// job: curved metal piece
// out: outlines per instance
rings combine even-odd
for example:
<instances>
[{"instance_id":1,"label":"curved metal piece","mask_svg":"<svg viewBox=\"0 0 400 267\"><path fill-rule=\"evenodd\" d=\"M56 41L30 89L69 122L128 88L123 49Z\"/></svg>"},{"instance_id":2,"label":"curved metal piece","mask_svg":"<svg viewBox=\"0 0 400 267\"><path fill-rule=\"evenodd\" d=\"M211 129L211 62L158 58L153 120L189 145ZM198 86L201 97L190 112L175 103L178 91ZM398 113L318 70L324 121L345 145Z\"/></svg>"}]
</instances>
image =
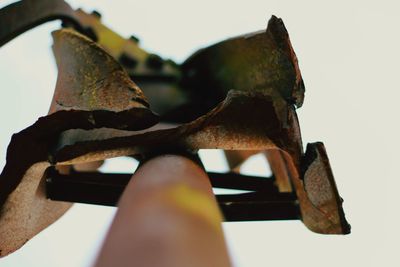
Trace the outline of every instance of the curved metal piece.
<instances>
[{"instance_id":1,"label":"curved metal piece","mask_svg":"<svg viewBox=\"0 0 400 267\"><path fill-rule=\"evenodd\" d=\"M201 99L205 109L213 107L219 102L223 100L228 90L259 91L275 96L279 96L290 104L294 104L298 107L302 106L305 89L295 54L291 45L288 34L282 20L272 15L266 30L229 39L199 51L185 61L182 66L183 76L182 86L189 89L193 99Z\"/></svg>"},{"instance_id":2,"label":"curved metal piece","mask_svg":"<svg viewBox=\"0 0 400 267\"><path fill-rule=\"evenodd\" d=\"M7 162L0 176L0 255L5 255L15 250L21 246L29 239L57 219L69 208L69 204L47 201L42 178L45 170L50 165L52 148L60 133L69 129L90 129L103 127L134 130L138 130L150 127L158 122L158 117L149 110L147 102L139 88L129 79L127 74L117 62L97 45L87 38L71 30L61 30L54 33L55 42L54 46L59 72L55 93L49 115L41 118L31 126L13 136L7 151Z\"/></svg>"},{"instance_id":3,"label":"curved metal piece","mask_svg":"<svg viewBox=\"0 0 400 267\"><path fill-rule=\"evenodd\" d=\"M118 136L113 132L104 131L100 134L93 134L90 130L79 134L80 138L73 142L68 138L61 138L57 149L53 155L54 164L67 165L84 162L88 160L100 160L112 157L128 155L139 155L153 150L180 147L195 151L199 149L216 149L271 150L280 151L288 175L297 195L302 215L302 220L309 229L315 232L327 234L348 234L350 229L344 217L339 195L334 193L329 194L329 201L317 200L326 197L327 193L319 195L317 189L313 192L308 189L311 185L317 188L323 187L326 192L337 192L326 156L318 148L316 157L310 158L308 151L304 157L302 150L298 124L294 109L290 106L276 107L277 103L270 96L257 92L249 92L231 91L223 102L210 112L194 121L172 129L153 131L140 134L135 134L127 132L120 132ZM282 121L278 114L285 108L288 115L287 121ZM264 120L264 115L269 120Z\"/></svg>"},{"instance_id":4,"label":"curved metal piece","mask_svg":"<svg viewBox=\"0 0 400 267\"><path fill-rule=\"evenodd\" d=\"M90 29L95 38L97 43L120 63L128 73L131 78L135 81L143 91L149 100L154 111L162 115L169 112L178 106L186 102L186 98L178 84L181 74L180 67L171 60L165 60L158 56L150 53L140 47L138 39L134 37L126 39L110 29L102 23L99 17L92 14L89 14L78 8L75 12L80 24L87 29Z\"/></svg>"},{"instance_id":5,"label":"curved metal piece","mask_svg":"<svg viewBox=\"0 0 400 267\"><path fill-rule=\"evenodd\" d=\"M142 92L128 76L126 72L115 59L108 54L98 45L86 37L72 30L65 29L54 32L53 35L54 42L53 49L59 71L56 88L50 113L60 110L71 110L76 109L89 111L98 110L106 110L110 112L120 112L130 110L136 111L139 108L146 110L151 117L151 111L148 109L149 105L146 98ZM112 128L130 128L134 130L144 129L141 125L136 126L138 122L133 120L131 124ZM120 123L126 124L129 120ZM130 116L136 116L133 112ZM149 118L142 118L145 120Z\"/></svg>"},{"instance_id":6,"label":"curved metal piece","mask_svg":"<svg viewBox=\"0 0 400 267\"><path fill-rule=\"evenodd\" d=\"M78 31L84 31L78 20L73 9L63 0L23 0L11 4L1 9L0 10L0 29L0 47L19 35L41 24L54 20L61 19L72 24Z\"/></svg>"},{"instance_id":7,"label":"curved metal piece","mask_svg":"<svg viewBox=\"0 0 400 267\"><path fill-rule=\"evenodd\" d=\"M199 149L242 149L255 150L265 148L271 149L279 147L290 152L298 167L300 163L301 147L297 140L291 140L291 132L290 128L297 127L294 121L281 122L274 105L274 101L270 96L257 92L249 92L231 91L223 102L205 115L193 121L174 128L153 131L137 134L126 131L120 132L117 138L114 130L100 129L96 130L97 134L93 135L91 131L79 132L80 139L70 140L68 133L60 137L57 152L53 155L54 163L65 164L72 164L84 162L89 157L93 160L100 160L107 158L119 156L140 154L157 149L162 149L166 147L183 147L195 151ZM262 122L259 114L266 116L270 119Z\"/></svg>"},{"instance_id":8,"label":"curved metal piece","mask_svg":"<svg viewBox=\"0 0 400 267\"><path fill-rule=\"evenodd\" d=\"M226 90L233 88L239 90L262 91L281 101L286 101L288 105L295 104L298 108L302 105L305 91L296 56L294 52L286 29L281 19L272 16L268 24L267 30L229 39L201 50L185 61L183 65L184 76L183 85L192 89L193 98L202 98L214 101L225 96ZM285 165L279 151L266 152L272 170L275 174L276 182L282 192L290 192L292 189ZM238 165L254 152L232 151L226 151L226 155L231 167ZM282 117L288 116L284 111L280 113ZM282 102L277 106L283 106ZM212 91L206 89L211 87Z\"/></svg>"},{"instance_id":9,"label":"curved metal piece","mask_svg":"<svg viewBox=\"0 0 400 267\"><path fill-rule=\"evenodd\" d=\"M152 105L155 112L163 114L186 102L186 98L178 84L181 75L180 68L177 64L170 60L165 60L158 56L150 53L140 47L138 39L134 37L126 39L102 24L98 14L89 14L80 9L74 10L63 0L22 0L0 9L0 25L7 25L7 27L0 27L0 47L14 38L26 31L46 22L54 20L61 20L64 26L71 27L95 41L116 60L121 64L128 73L130 77L134 77L135 82L143 89Z\"/></svg>"},{"instance_id":10,"label":"curved metal piece","mask_svg":"<svg viewBox=\"0 0 400 267\"><path fill-rule=\"evenodd\" d=\"M318 232L321 228L326 229L326 233L336 233L336 227L341 227L343 233L350 233L350 225L347 223L342 206L343 200L339 195L324 145L321 141L314 143L309 143L305 154L303 158L302 167L303 175L302 173L303 180L301 181L304 191L298 192L298 195L306 194L309 204L305 206L311 209L311 207L315 208L320 212L309 212L306 208L303 212L303 220L310 230ZM299 201L304 201L305 197L299 197Z\"/></svg>"}]
</instances>

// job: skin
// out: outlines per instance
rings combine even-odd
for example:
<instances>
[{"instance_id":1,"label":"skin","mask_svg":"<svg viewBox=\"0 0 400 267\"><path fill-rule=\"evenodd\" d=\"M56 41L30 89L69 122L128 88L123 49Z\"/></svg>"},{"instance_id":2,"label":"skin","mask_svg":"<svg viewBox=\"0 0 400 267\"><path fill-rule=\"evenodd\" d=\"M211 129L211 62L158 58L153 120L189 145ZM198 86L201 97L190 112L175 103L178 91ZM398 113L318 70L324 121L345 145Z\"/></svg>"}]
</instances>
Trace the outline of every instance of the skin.
<instances>
[{"instance_id":1,"label":"skin","mask_svg":"<svg viewBox=\"0 0 400 267\"><path fill-rule=\"evenodd\" d=\"M125 266L156 267L195 267L199 266L222 267L227 267L231 266L221 225L222 217L213 194L211 185L207 176L203 169L190 160L181 156L171 155L166 155L154 158L147 162L136 171L120 199L117 212L99 255L95 267L111 266L116 267Z\"/></svg>"}]
</instances>

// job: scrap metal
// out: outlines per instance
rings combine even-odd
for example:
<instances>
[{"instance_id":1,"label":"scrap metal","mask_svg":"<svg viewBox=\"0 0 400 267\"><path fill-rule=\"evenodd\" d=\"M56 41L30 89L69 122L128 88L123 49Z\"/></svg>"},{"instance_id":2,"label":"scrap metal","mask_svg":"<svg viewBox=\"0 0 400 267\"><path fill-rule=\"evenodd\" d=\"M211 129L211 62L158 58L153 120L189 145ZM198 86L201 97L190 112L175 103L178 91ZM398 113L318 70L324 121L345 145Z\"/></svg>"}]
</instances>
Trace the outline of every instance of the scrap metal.
<instances>
[{"instance_id":1,"label":"scrap metal","mask_svg":"<svg viewBox=\"0 0 400 267\"><path fill-rule=\"evenodd\" d=\"M21 247L24 243L60 217L71 205L65 201L109 205L115 205L131 175L117 174L101 174L92 167L90 172L79 172L77 166L120 156L130 156L139 159L153 151L171 151L181 149L195 153L200 149L224 149L232 171L225 174L208 172L213 187L249 190L249 193L216 196L227 221L300 219L312 231L324 234L348 234L351 228L346 220L324 145L320 142L308 144L304 152L296 111L303 103L305 89L295 54L282 20L272 15L266 30L232 38L199 50L180 65L143 50L136 38L124 39L102 24L99 13L88 14L81 10L74 10L62 0L25 0L10 5L0 10L0 26L0 47L23 32L49 20L62 19L64 28L53 33L53 47L58 69L57 83L49 114L22 131L13 135L7 151L7 162L0 176L0 256L6 255ZM238 173L238 168L249 156L261 152L266 156L274 174L271 178L251 177ZM26 16L20 15L29 10Z\"/></svg>"}]
</instances>

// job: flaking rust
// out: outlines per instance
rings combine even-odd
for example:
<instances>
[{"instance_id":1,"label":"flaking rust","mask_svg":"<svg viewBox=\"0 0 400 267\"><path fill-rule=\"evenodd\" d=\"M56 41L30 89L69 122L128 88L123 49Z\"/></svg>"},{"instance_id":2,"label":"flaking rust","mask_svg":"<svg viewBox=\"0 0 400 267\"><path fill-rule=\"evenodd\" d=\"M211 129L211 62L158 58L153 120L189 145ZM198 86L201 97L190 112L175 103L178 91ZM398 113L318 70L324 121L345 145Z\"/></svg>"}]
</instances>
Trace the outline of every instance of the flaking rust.
<instances>
[{"instance_id":1,"label":"flaking rust","mask_svg":"<svg viewBox=\"0 0 400 267\"><path fill-rule=\"evenodd\" d=\"M14 251L61 216L71 205L53 200L82 201L89 203L104 203L96 197L95 183L104 186L113 175L95 175L91 178L92 188L82 194L86 199L74 199L61 187L75 176L84 179L85 175L73 170L71 166L84 166L94 172L102 160L119 156L133 156L139 159L148 153L178 149L196 152L200 149L224 149L232 171L221 178L229 182L230 175L235 188L252 188L253 192L231 197L217 196L221 208L225 213L227 219L236 220L288 219L299 218L312 231L324 234L348 234L351 228L347 223L324 145L320 142L308 144L304 152L296 111L303 103L305 89L295 54L283 21L273 15L266 30L232 38L200 50L179 65L141 49L136 38L124 39L103 25L97 13L90 15L81 10L73 10L64 1L24 0L0 10L0 25L10 21L10 27L0 29L0 46L24 31L46 21L62 19L66 28L53 32L53 47L58 69L58 78L49 114L19 133L14 134L7 151L7 162L0 176L0 255L4 256ZM235 173L247 157L259 152L266 156L274 173L273 182L258 188L253 186L264 182ZM57 174L53 177L71 177L66 180L55 180L47 174L50 166ZM27 16L20 16L28 7L33 11ZM167 129L160 127L164 123L176 123ZM79 189L81 180L68 190ZM50 191L57 183L61 185L56 191ZM163 94L153 94L157 90ZM265 216L269 212L276 215Z\"/></svg>"}]
</instances>

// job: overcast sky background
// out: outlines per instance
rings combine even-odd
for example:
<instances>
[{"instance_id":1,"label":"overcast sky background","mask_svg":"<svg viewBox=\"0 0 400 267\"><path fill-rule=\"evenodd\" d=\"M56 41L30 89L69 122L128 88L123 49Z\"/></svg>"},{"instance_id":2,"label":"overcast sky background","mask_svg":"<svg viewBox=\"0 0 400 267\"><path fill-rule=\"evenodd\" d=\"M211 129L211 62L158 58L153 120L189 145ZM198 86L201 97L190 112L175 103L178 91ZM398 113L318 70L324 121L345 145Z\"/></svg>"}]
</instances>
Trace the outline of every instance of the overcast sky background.
<instances>
[{"instance_id":1,"label":"overcast sky background","mask_svg":"<svg viewBox=\"0 0 400 267\"><path fill-rule=\"evenodd\" d=\"M306 88L305 104L298 112L304 142L324 141L340 193L345 200L344 205L347 218L352 226L352 233L347 236L325 236L312 233L299 222L273 222L225 223L224 227L232 256L237 267L280 266L386 266L400 266L398 251L400 237L399 192L399 140L400 133L398 103L399 99L400 21L398 1L227 1L176 1L110 1L68 0L74 8L82 7L86 11L99 10L104 23L124 36L137 35L146 49L180 62L199 48L235 35L266 28L269 17L273 14L283 18L298 57ZM51 49L51 31L59 28L60 22L51 22L26 33L0 48L0 157L0 168L4 166L6 149L12 133L22 130L47 113L54 89L57 73ZM112 217L116 209L89 205L75 205L64 217L30 241L21 249L8 257L0 259L0 267L46 266L89 266L92 261ZM103 169L130 172L135 166L135 161L118 160L106 165ZM209 163L226 169L218 153L206 154ZM262 166L255 159L253 170L263 171ZM0 8L14 1L2 0Z\"/></svg>"}]
</instances>

